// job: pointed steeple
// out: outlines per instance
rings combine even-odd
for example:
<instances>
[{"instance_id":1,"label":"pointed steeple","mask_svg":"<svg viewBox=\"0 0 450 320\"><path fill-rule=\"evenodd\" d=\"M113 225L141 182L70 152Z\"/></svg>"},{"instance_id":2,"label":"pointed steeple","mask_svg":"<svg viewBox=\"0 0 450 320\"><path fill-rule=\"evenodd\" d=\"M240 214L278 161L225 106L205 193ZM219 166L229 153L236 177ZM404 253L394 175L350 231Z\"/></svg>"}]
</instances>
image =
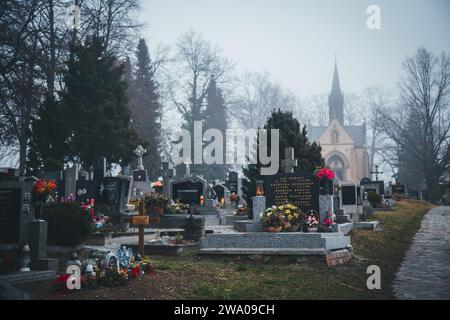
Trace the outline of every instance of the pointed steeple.
<instances>
[{"instance_id":1,"label":"pointed steeple","mask_svg":"<svg viewBox=\"0 0 450 320\"><path fill-rule=\"evenodd\" d=\"M343 96L341 90L338 71L336 57L335 60L334 71L331 90L329 97L329 119L330 123L333 119L337 119L341 124L344 124L344 112L343 108L344 102Z\"/></svg>"}]
</instances>

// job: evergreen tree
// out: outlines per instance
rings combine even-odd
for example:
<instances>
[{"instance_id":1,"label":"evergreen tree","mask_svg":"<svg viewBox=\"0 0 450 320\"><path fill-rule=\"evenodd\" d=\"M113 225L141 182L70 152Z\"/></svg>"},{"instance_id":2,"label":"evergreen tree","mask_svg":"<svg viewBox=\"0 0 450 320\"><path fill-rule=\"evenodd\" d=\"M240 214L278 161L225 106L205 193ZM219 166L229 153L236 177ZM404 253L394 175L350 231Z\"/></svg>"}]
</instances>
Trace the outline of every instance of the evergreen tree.
<instances>
[{"instance_id":1,"label":"evergreen tree","mask_svg":"<svg viewBox=\"0 0 450 320\"><path fill-rule=\"evenodd\" d=\"M133 158L133 151L140 142L137 134L131 126L130 112L127 105L126 83L122 79L124 68L112 54L106 53L101 41L94 39L88 39L84 45L79 45L75 50L74 58L68 62L68 70L64 76L66 88L62 95L61 103L70 132L69 140L71 148L71 158L83 164L85 168L91 168L95 157L106 156L108 163L126 164Z\"/></svg>"},{"instance_id":2,"label":"evergreen tree","mask_svg":"<svg viewBox=\"0 0 450 320\"><path fill-rule=\"evenodd\" d=\"M161 149L161 127L160 122L162 106L159 101L159 95L157 91L157 85L154 78L152 62L150 56L148 48L144 39L140 39L136 54L137 60L137 64L133 79L128 80L130 84L129 92L130 102L130 109L132 113L132 123L139 136L140 139L144 141L146 147L149 151L143 159L145 168L147 169L150 177L157 178L160 172L161 160L160 147Z\"/></svg>"},{"instance_id":3,"label":"evergreen tree","mask_svg":"<svg viewBox=\"0 0 450 320\"><path fill-rule=\"evenodd\" d=\"M294 156L298 161L298 165L294 170L298 172L301 171L311 173L318 166L324 166L324 160L321 154L321 148L316 142L310 143L308 140L306 126L301 129L299 122L293 116L292 112L288 112L279 110L274 110L263 128L268 130L275 129L279 129L279 145L280 159L279 168L281 170L281 162L285 157L284 150L288 147L294 147ZM244 178L242 182L242 188L245 200L250 208L252 208L252 199L256 193L256 180L263 180L263 176L260 175L260 171L261 165L258 160L258 163L249 165L243 168ZM271 140L268 138L268 149L271 153Z\"/></svg>"},{"instance_id":4,"label":"evergreen tree","mask_svg":"<svg viewBox=\"0 0 450 320\"><path fill-rule=\"evenodd\" d=\"M208 90L206 101L207 101L206 109L204 113L203 130L205 131L209 129L215 129L219 130L224 138L224 145L225 141L227 126L227 111L224 98L221 89L217 87L216 81L213 79L210 83ZM225 153L224 153L221 164L204 165L205 169L204 172L205 178L211 181L216 179L225 180L228 167L225 163L226 157Z\"/></svg>"},{"instance_id":5,"label":"evergreen tree","mask_svg":"<svg viewBox=\"0 0 450 320\"><path fill-rule=\"evenodd\" d=\"M39 108L36 116L32 121L28 154L27 157L27 172L35 175L40 172L63 170L65 160L69 153L69 146L67 142L70 132L67 125L64 113L58 101L51 95L47 95L45 100Z\"/></svg>"}]
</instances>

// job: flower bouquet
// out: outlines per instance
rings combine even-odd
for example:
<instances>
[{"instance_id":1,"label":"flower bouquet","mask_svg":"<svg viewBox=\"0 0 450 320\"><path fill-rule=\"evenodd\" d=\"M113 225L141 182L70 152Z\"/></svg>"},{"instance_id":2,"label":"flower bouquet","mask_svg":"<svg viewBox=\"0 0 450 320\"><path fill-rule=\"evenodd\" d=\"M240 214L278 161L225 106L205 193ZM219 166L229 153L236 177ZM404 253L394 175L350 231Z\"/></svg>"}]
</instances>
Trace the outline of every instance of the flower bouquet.
<instances>
[{"instance_id":1,"label":"flower bouquet","mask_svg":"<svg viewBox=\"0 0 450 320\"><path fill-rule=\"evenodd\" d=\"M322 194L326 195L331 194L332 190L332 188L330 191L330 186L332 187L332 183L333 179L335 178L335 174L334 173L330 168L325 166L326 167L317 167L315 171L314 172L315 177L320 181L320 183Z\"/></svg>"},{"instance_id":2,"label":"flower bouquet","mask_svg":"<svg viewBox=\"0 0 450 320\"><path fill-rule=\"evenodd\" d=\"M271 208L268 208L264 214L262 214L261 222L265 231L268 232L280 232L285 224L285 218L284 214L282 210L278 210L278 207L275 206Z\"/></svg>"},{"instance_id":3,"label":"flower bouquet","mask_svg":"<svg viewBox=\"0 0 450 320\"><path fill-rule=\"evenodd\" d=\"M34 199L37 202L48 202L50 196L52 191L57 188L57 185L55 180L47 180L43 179L41 180L37 180L33 186L32 191L33 191Z\"/></svg>"},{"instance_id":4,"label":"flower bouquet","mask_svg":"<svg viewBox=\"0 0 450 320\"><path fill-rule=\"evenodd\" d=\"M331 212L327 210L327 216L319 226L319 227L320 232L333 232L333 228L332 227L334 223L334 221L335 215Z\"/></svg>"},{"instance_id":5,"label":"flower bouquet","mask_svg":"<svg viewBox=\"0 0 450 320\"><path fill-rule=\"evenodd\" d=\"M146 212L150 214L163 215L164 213L164 209L168 206L169 200L164 195L156 193L151 193L147 195L146 195L144 199L145 206Z\"/></svg>"},{"instance_id":6,"label":"flower bouquet","mask_svg":"<svg viewBox=\"0 0 450 320\"><path fill-rule=\"evenodd\" d=\"M317 229L319 225L319 217L318 213L314 210L310 210L310 211L306 213L302 221L303 231L304 232L317 231Z\"/></svg>"}]
</instances>

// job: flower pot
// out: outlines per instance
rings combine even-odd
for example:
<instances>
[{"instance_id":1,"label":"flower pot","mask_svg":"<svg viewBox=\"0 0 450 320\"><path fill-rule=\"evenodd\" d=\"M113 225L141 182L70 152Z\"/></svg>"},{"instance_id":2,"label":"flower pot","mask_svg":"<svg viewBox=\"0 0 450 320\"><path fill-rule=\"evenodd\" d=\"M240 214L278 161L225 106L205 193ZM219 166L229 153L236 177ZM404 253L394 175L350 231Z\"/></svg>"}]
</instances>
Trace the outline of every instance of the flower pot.
<instances>
[{"instance_id":1,"label":"flower pot","mask_svg":"<svg viewBox=\"0 0 450 320\"><path fill-rule=\"evenodd\" d=\"M265 232L269 232L273 233L280 232L282 229L281 225L280 227L265 227L264 230Z\"/></svg>"},{"instance_id":2,"label":"flower pot","mask_svg":"<svg viewBox=\"0 0 450 320\"><path fill-rule=\"evenodd\" d=\"M163 208L153 207L146 207L146 214L154 216L160 216L164 215L164 210Z\"/></svg>"}]
</instances>

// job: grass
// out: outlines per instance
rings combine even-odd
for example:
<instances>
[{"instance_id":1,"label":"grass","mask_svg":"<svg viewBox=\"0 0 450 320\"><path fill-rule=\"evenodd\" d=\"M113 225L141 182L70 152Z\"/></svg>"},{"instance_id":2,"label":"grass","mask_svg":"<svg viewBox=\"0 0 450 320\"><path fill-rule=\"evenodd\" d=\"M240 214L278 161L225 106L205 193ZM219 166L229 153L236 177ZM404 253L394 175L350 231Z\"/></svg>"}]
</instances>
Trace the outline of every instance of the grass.
<instances>
[{"instance_id":1,"label":"grass","mask_svg":"<svg viewBox=\"0 0 450 320\"><path fill-rule=\"evenodd\" d=\"M331 268L326 265L323 258L315 257L302 258L288 257L270 257L252 261L245 257L200 257L195 255L179 257L160 257L154 258L157 265L161 265L184 278L184 282L189 284L189 289L183 296L189 299L389 299L393 298L391 284L396 272L413 237L419 228L422 218L431 207L428 203L416 201L399 203L397 211L376 213L373 219L380 221L381 231L354 230L351 235L356 258L346 265ZM382 290L368 290L366 286L367 275L366 270L368 265L379 265L382 275Z\"/></svg>"},{"instance_id":2,"label":"grass","mask_svg":"<svg viewBox=\"0 0 450 320\"><path fill-rule=\"evenodd\" d=\"M355 258L345 265L328 268L323 257L259 257L251 259L246 256L225 256L221 257L201 256L194 252L184 253L179 257L156 256L151 257L158 272L155 276L132 281L124 288L109 288L98 291L82 291L66 298L87 299L180 299L352 299L393 299L391 283L414 235L419 228L422 218L432 206L424 202L416 201L398 203L398 211L377 212L372 219L380 221L381 229L377 231L354 230L351 235ZM377 265L381 268L382 290L368 290L366 284L368 276L366 270L369 265ZM39 298L51 298L48 292L40 293Z\"/></svg>"}]
</instances>

